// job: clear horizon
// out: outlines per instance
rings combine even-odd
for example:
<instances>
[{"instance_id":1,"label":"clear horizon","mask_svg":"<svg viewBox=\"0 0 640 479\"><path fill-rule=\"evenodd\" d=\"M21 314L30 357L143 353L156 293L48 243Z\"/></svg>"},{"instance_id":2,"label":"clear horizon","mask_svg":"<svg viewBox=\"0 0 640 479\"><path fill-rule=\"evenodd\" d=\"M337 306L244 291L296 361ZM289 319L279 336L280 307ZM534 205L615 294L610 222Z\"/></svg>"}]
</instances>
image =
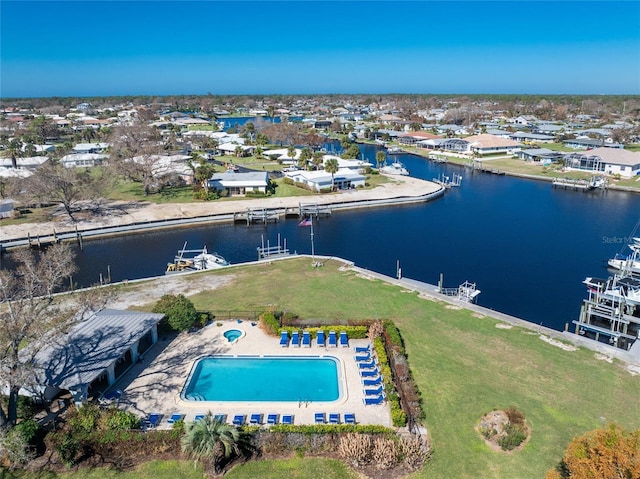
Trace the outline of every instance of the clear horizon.
<instances>
[{"instance_id":1,"label":"clear horizon","mask_svg":"<svg viewBox=\"0 0 640 479\"><path fill-rule=\"evenodd\" d=\"M1 71L0 98L43 97L148 96L191 95L436 94L597 95L640 95L640 1L605 2L595 1L546 2L422 1L325 2L119 1L1 1L0 6Z\"/></svg>"}]
</instances>

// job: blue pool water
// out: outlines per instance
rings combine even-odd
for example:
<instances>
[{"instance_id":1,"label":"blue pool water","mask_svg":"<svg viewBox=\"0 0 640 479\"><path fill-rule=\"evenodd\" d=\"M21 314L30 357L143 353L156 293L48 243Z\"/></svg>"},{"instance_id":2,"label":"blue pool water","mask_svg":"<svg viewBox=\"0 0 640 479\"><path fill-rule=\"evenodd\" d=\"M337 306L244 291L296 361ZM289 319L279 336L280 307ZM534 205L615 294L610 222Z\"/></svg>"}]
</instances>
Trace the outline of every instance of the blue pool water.
<instances>
[{"instance_id":1,"label":"blue pool water","mask_svg":"<svg viewBox=\"0 0 640 479\"><path fill-rule=\"evenodd\" d=\"M197 401L229 401L324 402L337 400L340 396L340 391L337 359L324 357L207 357L196 361L182 394L183 399Z\"/></svg>"},{"instance_id":2,"label":"blue pool water","mask_svg":"<svg viewBox=\"0 0 640 479\"><path fill-rule=\"evenodd\" d=\"M239 338L242 334L241 330L237 330L233 329L235 330L229 330L225 332L224 333L224 337L230 342L232 342Z\"/></svg>"}]
</instances>

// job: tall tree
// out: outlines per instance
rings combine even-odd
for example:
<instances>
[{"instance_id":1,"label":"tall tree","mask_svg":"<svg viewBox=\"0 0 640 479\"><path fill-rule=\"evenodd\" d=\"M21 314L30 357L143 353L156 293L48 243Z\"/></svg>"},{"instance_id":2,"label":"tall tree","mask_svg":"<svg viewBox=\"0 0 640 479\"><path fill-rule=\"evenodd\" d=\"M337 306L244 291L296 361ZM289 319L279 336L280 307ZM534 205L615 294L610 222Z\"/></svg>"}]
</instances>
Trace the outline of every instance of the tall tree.
<instances>
[{"instance_id":1,"label":"tall tree","mask_svg":"<svg viewBox=\"0 0 640 479\"><path fill-rule=\"evenodd\" d=\"M48 249L37 258L34 253L26 249L14 253L18 267L14 270L0 269L0 378L8 395L8 401L6 406L0 403L0 428L12 427L16 423L18 394L22 387L35 385L34 359L38 352L49 343L53 335L65 332L75 322L85 318L91 312L102 308L108 298L107 290L91 290L84 292L77 292L63 299L53 295L75 270L74 254L67 244L57 244Z\"/></svg>"},{"instance_id":2,"label":"tall tree","mask_svg":"<svg viewBox=\"0 0 640 479\"><path fill-rule=\"evenodd\" d=\"M337 172L339 168L337 159L333 158L330 158L325 162L324 167L325 171L326 171L331 174L332 182L332 188L331 186L332 192L334 189L334 176L336 172Z\"/></svg>"},{"instance_id":3,"label":"tall tree","mask_svg":"<svg viewBox=\"0 0 640 479\"><path fill-rule=\"evenodd\" d=\"M323 162L324 157L324 153L320 151L314 151L312 155L312 157L311 161L314 166L316 170L320 168L319 167Z\"/></svg>"},{"instance_id":4,"label":"tall tree","mask_svg":"<svg viewBox=\"0 0 640 479\"><path fill-rule=\"evenodd\" d=\"M300 156L298 162L302 164L302 167L306 170L310 169L309 168L309 161L312 157L312 152L310 148L308 147L304 147L301 151Z\"/></svg>"},{"instance_id":5,"label":"tall tree","mask_svg":"<svg viewBox=\"0 0 640 479\"><path fill-rule=\"evenodd\" d=\"M376 154L376 158L377 168L379 169L384 164L386 160L386 156L385 152L381 151L378 151Z\"/></svg>"},{"instance_id":6,"label":"tall tree","mask_svg":"<svg viewBox=\"0 0 640 479\"><path fill-rule=\"evenodd\" d=\"M292 145L290 145L287 149L287 157L291 159L292 160L295 158L296 154L296 148Z\"/></svg>"}]
</instances>

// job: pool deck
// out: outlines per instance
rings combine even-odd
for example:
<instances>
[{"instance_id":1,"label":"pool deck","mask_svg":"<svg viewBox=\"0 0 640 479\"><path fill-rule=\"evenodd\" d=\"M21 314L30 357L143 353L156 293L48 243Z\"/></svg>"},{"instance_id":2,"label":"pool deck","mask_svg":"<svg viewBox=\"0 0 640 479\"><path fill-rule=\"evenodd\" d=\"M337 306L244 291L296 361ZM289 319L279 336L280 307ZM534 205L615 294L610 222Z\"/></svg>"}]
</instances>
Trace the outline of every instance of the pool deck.
<instances>
[{"instance_id":1,"label":"pool deck","mask_svg":"<svg viewBox=\"0 0 640 479\"><path fill-rule=\"evenodd\" d=\"M328 421L329 413L340 413L342 423L344 413L354 413L358 424L374 424L392 427L390 411L387 401L377 406L363 404L364 392L358 368L354 358L356 346L365 346L370 342L364 339L350 340L350 347L318 347L314 339L311 347L283 347L279 345L279 338L266 334L257 324L246 321L239 321L222 321L222 326L213 323L193 333L184 333L171 338L163 338L147 352L141 362L134 365L111 389L121 389L124 393L118 403L120 407L143 417L151 413L159 413L163 415L159 428L170 428L167 419L174 413L184 413L186 422L192 421L195 415L210 411L215 414L226 414L228 424L232 421L234 415L245 414L247 424L252 413L263 413L263 424L266 424L268 414L294 414L294 424L314 424L315 412L325 412ZM188 401L182 400L180 395L195 360L208 355L239 355L262 356L267 355L290 356L331 356L339 359L342 379L342 392L340 400L329 402L234 402ZM244 335L231 344L222 334L231 329L241 330Z\"/></svg>"}]
</instances>

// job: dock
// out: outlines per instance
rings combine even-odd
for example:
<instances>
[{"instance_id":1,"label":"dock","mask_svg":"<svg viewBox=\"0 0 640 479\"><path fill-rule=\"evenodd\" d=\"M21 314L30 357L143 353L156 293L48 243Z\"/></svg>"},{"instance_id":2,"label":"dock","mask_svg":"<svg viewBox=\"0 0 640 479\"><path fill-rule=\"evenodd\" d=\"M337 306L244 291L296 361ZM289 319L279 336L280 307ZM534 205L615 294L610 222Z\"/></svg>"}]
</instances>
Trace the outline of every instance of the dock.
<instances>
[{"instance_id":1,"label":"dock","mask_svg":"<svg viewBox=\"0 0 640 479\"><path fill-rule=\"evenodd\" d=\"M578 191L589 191L595 189L607 189L608 183L603 177L594 176L588 180L584 179L558 178L554 179L552 183L552 187L560 187L566 189L570 189Z\"/></svg>"},{"instance_id":2,"label":"dock","mask_svg":"<svg viewBox=\"0 0 640 479\"><path fill-rule=\"evenodd\" d=\"M261 223L266 224L270 222L275 222L279 221L280 217L284 212L280 209L256 208L248 207L245 212L238 213L234 213L233 218L234 222L246 222L247 225L255 223Z\"/></svg>"},{"instance_id":3,"label":"dock","mask_svg":"<svg viewBox=\"0 0 640 479\"><path fill-rule=\"evenodd\" d=\"M462 175L455 173L453 174L453 178L448 176L443 173L441 173L439 177L432 180L434 182L443 186L448 189L452 187L461 187Z\"/></svg>"},{"instance_id":4,"label":"dock","mask_svg":"<svg viewBox=\"0 0 640 479\"><path fill-rule=\"evenodd\" d=\"M329 216L332 212L331 208L327 205L320 205L316 203L299 203L299 216L304 217L315 216L316 218L320 216Z\"/></svg>"}]
</instances>

